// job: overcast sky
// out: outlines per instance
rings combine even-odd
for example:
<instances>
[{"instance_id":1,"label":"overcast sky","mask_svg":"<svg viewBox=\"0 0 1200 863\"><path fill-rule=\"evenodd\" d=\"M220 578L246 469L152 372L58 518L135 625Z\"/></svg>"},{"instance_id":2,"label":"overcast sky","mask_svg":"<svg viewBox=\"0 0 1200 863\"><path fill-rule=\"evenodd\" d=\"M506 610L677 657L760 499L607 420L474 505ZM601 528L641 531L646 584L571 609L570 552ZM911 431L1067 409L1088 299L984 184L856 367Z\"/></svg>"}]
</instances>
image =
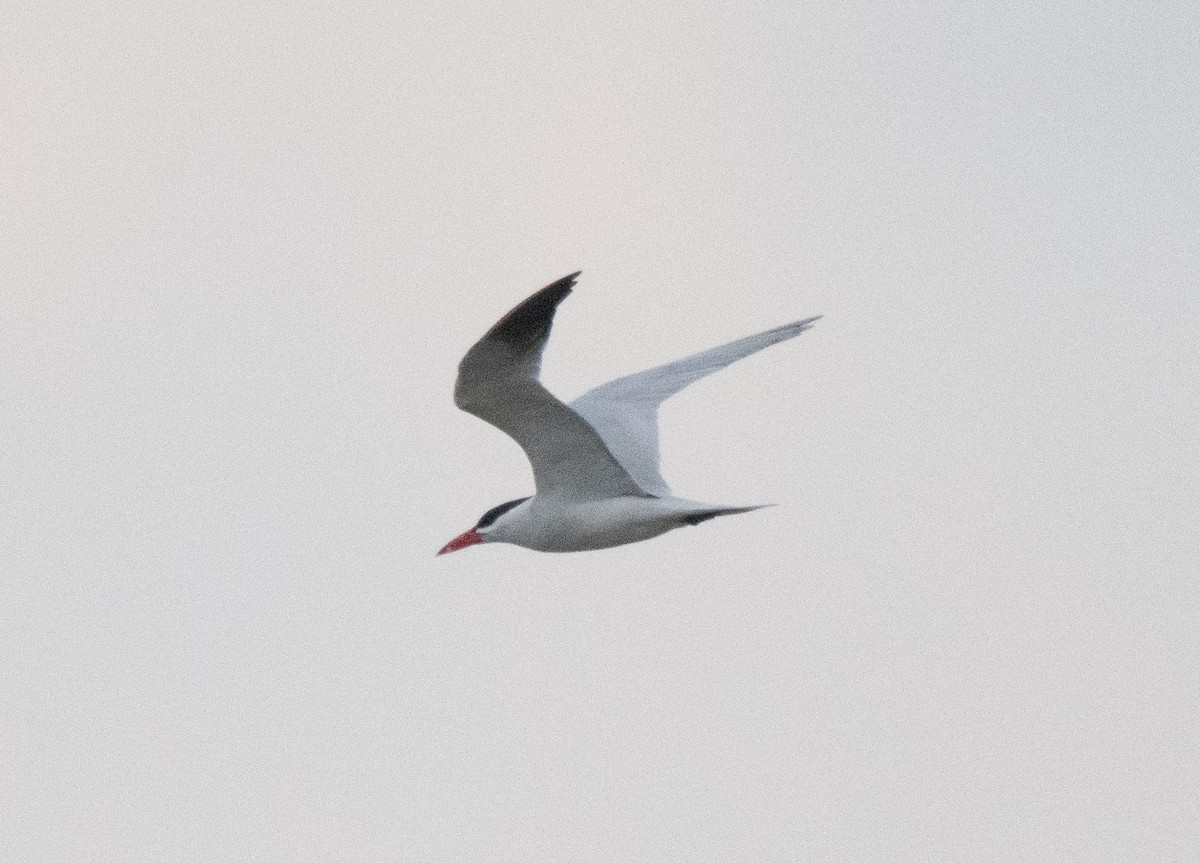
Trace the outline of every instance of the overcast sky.
<instances>
[{"instance_id":1,"label":"overcast sky","mask_svg":"<svg viewBox=\"0 0 1200 863\"><path fill-rule=\"evenodd\" d=\"M0 266L0 572L0 858L9 861L728 861L1195 860L1200 832L1200 11L1187 1L948 3L485 4L481 3L16 3L0 11ZM584 275L560 311L543 369L546 383L566 399L610 378L805 316L826 315L814 329L688 389L662 411L664 474L680 495L716 503L781 505L608 551L550 556L499 544L434 559L434 551L495 504L533 491L529 468L514 443L450 402L457 359L502 313L538 287L579 268Z\"/></svg>"}]
</instances>

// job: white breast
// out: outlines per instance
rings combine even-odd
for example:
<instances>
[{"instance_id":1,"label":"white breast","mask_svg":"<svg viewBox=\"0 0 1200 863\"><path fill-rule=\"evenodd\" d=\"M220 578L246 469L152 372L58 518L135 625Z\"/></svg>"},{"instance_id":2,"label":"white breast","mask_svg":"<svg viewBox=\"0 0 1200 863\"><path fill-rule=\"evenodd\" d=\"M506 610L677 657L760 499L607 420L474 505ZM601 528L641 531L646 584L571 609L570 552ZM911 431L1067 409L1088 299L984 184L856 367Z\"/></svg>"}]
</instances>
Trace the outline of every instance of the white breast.
<instances>
[{"instance_id":1,"label":"white breast","mask_svg":"<svg viewBox=\"0 0 1200 863\"><path fill-rule=\"evenodd\" d=\"M506 522L496 539L544 552L564 552L602 549L652 538L683 525L679 516L689 508L685 503L672 498L619 497L587 502L560 504L551 500L540 500L536 497L526 506L512 512L518 517Z\"/></svg>"}]
</instances>

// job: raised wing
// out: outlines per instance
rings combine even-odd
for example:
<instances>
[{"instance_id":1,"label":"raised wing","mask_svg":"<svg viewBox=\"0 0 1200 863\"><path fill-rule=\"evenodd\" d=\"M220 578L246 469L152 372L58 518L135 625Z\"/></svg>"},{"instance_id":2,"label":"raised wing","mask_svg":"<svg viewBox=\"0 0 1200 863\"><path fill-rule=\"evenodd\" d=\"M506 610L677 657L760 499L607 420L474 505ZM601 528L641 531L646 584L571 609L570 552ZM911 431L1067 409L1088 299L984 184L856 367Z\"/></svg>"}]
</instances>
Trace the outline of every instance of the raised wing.
<instances>
[{"instance_id":1,"label":"raised wing","mask_svg":"<svg viewBox=\"0 0 1200 863\"><path fill-rule=\"evenodd\" d=\"M467 352L460 364L454 399L457 406L493 425L513 438L523 449L532 466L538 496L572 500L587 500L645 494L611 453L595 429L578 414L547 391L538 381L542 355L558 304L570 293L579 272L546 286L510 311Z\"/></svg>"},{"instance_id":2,"label":"raised wing","mask_svg":"<svg viewBox=\"0 0 1200 863\"><path fill-rule=\"evenodd\" d=\"M670 489L660 474L657 418L659 404L690 384L766 347L791 338L811 327L820 315L731 342L665 365L617 379L589 391L571 403L571 408L594 427L617 460L639 486L654 495L671 495Z\"/></svg>"}]
</instances>

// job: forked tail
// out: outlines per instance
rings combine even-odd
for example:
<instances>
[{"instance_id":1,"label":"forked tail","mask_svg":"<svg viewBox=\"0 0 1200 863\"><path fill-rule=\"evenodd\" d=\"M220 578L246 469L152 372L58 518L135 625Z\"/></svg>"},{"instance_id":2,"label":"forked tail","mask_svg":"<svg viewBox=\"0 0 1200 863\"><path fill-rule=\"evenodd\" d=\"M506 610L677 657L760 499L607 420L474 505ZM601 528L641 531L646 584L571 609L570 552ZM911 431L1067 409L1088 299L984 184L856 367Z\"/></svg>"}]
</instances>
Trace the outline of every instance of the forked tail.
<instances>
[{"instance_id":1,"label":"forked tail","mask_svg":"<svg viewBox=\"0 0 1200 863\"><path fill-rule=\"evenodd\" d=\"M686 525L694 526L715 517L745 513L776 505L774 504L767 504L743 507L717 507L690 512L682 516L682 520Z\"/></svg>"}]
</instances>

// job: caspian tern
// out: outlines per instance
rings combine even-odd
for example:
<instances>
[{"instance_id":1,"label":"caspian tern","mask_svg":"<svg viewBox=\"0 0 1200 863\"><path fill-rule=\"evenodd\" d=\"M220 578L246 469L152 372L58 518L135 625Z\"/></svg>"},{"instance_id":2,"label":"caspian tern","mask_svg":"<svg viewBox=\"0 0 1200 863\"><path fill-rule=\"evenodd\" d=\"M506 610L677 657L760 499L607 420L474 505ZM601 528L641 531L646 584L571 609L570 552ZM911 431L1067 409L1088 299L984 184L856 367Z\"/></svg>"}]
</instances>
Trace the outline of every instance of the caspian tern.
<instances>
[{"instance_id":1,"label":"caspian tern","mask_svg":"<svg viewBox=\"0 0 1200 863\"><path fill-rule=\"evenodd\" d=\"M657 421L658 405L687 385L773 344L794 337L810 327L820 316L805 319L719 346L671 363L615 380L591 390L567 406L539 383L540 362L558 304L571 292L579 271L544 287L511 310L470 349L460 363L454 395L455 405L504 431L522 447L533 469L536 494L502 503L486 512L474 526L449 542L438 555L484 542L505 542L544 552L565 552L601 549L653 538L678 527L697 524L715 517L749 512L762 506L716 506L675 497L660 474Z\"/></svg>"}]
</instances>

